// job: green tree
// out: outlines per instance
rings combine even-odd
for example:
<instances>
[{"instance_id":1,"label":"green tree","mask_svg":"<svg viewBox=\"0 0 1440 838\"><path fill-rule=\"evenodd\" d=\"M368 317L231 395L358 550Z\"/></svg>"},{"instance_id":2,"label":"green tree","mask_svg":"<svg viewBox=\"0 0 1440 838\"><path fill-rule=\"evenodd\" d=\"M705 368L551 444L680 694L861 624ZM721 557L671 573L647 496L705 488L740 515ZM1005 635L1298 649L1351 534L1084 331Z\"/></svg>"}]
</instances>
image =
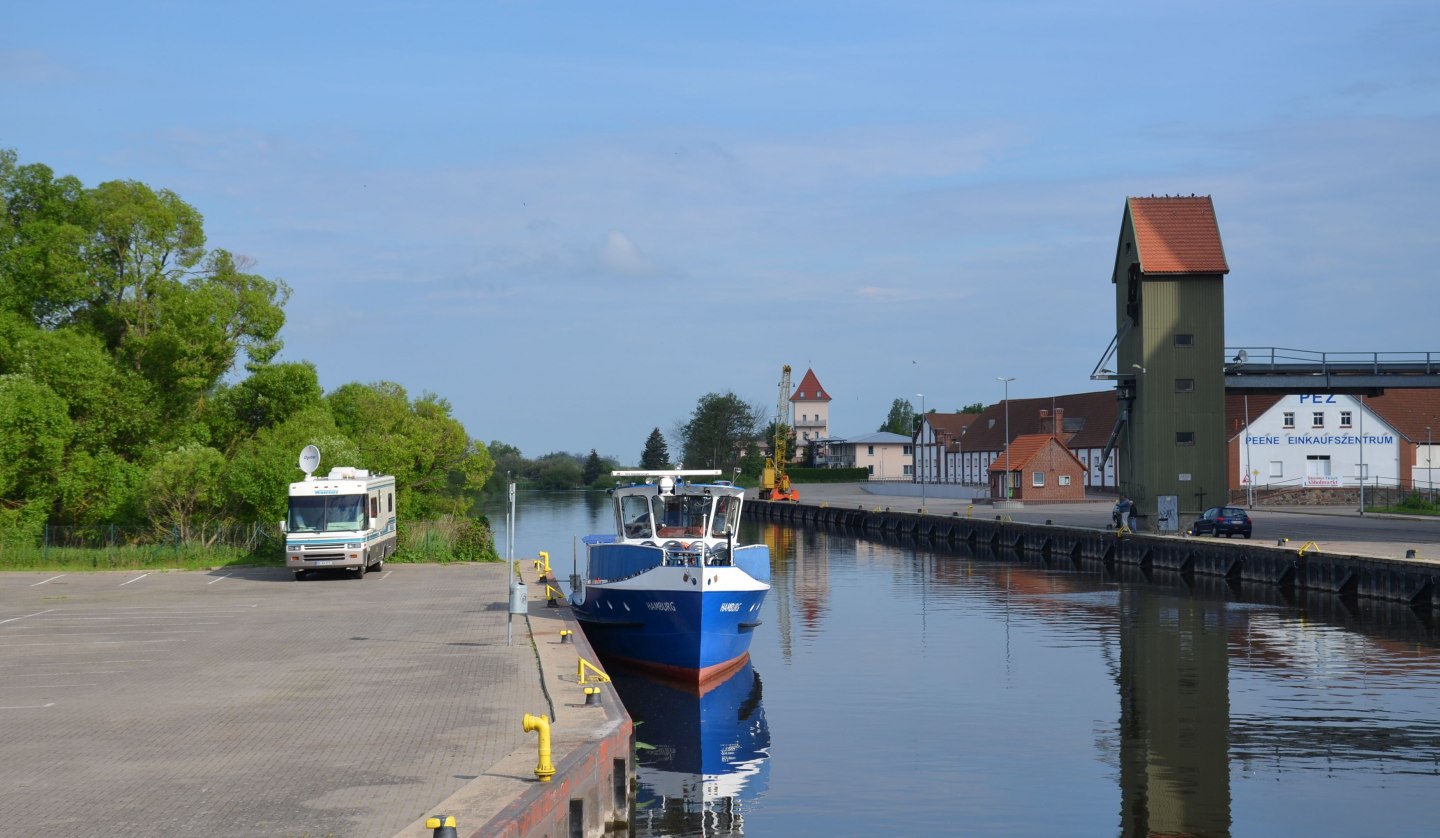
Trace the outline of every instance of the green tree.
<instances>
[{"instance_id":1,"label":"green tree","mask_svg":"<svg viewBox=\"0 0 1440 838\"><path fill-rule=\"evenodd\" d=\"M665 470L670 468L668 447L664 437L659 428L655 426L646 441L638 467L643 470Z\"/></svg>"},{"instance_id":2,"label":"green tree","mask_svg":"<svg viewBox=\"0 0 1440 838\"><path fill-rule=\"evenodd\" d=\"M222 520L225 501L221 486L221 476L225 467L224 456L216 449L198 445L186 445L164 455L145 475L143 485L146 512L153 528L159 532L172 534L182 542L188 543Z\"/></svg>"},{"instance_id":3,"label":"green tree","mask_svg":"<svg viewBox=\"0 0 1440 838\"><path fill-rule=\"evenodd\" d=\"M362 462L353 464L393 475L407 491L397 499L402 517L425 519L445 514L465 514L493 471L494 464L486 448L471 441L460 423L451 417L449 402L428 392L411 404L403 387L390 381L371 385L345 384L325 398L340 431L357 443Z\"/></svg>"},{"instance_id":4,"label":"green tree","mask_svg":"<svg viewBox=\"0 0 1440 838\"><path fill-rule=\"evenodd\" d=\"M86 191L78 179L70 177L56 179L51 169L41 164L18 165L16 152L0 149L0 198L5 212L0 213L0 278L0 310L15 312L41 326L52 327L67 320L76 307L89 298L93 290L82 251L88 237Z\"/></svg>"},{"instance_id":5,"label":"green tree","mask_svg":"<svg viewBox=\"0 0 1440 838\"><path fill-rule=\"evenodd\" d=\"M690 419L681 428L683 463L687 468L717 468L727 471L738 464L743 453L756 442L759 423L764 410L746 403L732 392L721 394L709 393L699 399Z\"/></svg>"},{"instance_id":6,"label":"green tree","mask_svg":"<svg viewBox=\"0 0 1440 838\"><path fill-rule=\"evenodd\" d=\"M38 535L58 494L58 485L63 472L64 455L73 430L63 400L48 387L23 375L0 375L0 540L15 538L33 538Z\"/></svg>"},{"instance_id":7,"label":"green tree","mask_svg":"<svg viewBox=\"0 0 1440 838\"><path fill-rule=\"evenodd\" d=\"M222 450L230 451L262 430L280 424L292 416L321 404L323 395L316 368L309 362L274 364L252 364L248 377L232 386L220 385L208 400L205 413L213 443Z\"/></svg>"},{"instance_id":8,"label":"green tree","mask_svg":"<svg viewBox=\"0 0 1440 838\"><path fill-rule=\"evenodd\" d=\"M229 512L238 520L269 522L281 520L286 513L288 485L304 478L298 466L299 453L306 445L315 444L321 451L320 473L327 473L332 466L359 465L361 461L358 447L338 429L327 407L322 402L301 410L277 424L263 428L238 445L225 470L223 481ZM406 492L403 486L396 486L401 500Z\"/></svg>"},{"instance_id":9,"label":"green tree","mask_svg":"<svg viewBox=\"0 0 1440 838\"><path fill-rule=\"evenodd\" d=\"M898 398L893 401L886 419L878 429L880 431L886 431L897 434L910 436L915 425L915 412L913 406L908 400Z\"/></svg>"},{"instance_id":10,"label":"green tree","mask_svg":"<svg viewBox=\"0 0 1440 838\"><path fill-rule=\"evenodd\" d=\"M965 414L979 414L983 413L985 408L984 404L980 402L976 402L963 407L959 412Z\"/></svg>"},{"instance_id":11,"label":"green tree","mask_svg":"<svg viewBox=\"0 0 1440 838\"><path fill-rule=\"evenodd\" d=\"M593 486L600 478L608 473L606 465L599 456L596 450L592 448L588 457L583 467L581 480L585 486Z\"/></svg>"},{"instance_id":12,"label":"green tree","mask_svg":"<svg viewBox=\"0 0 1440 838\"><path fill-rule=\"evenodd\" d=\"M582 485L582 466L575 456L564 452L554 452L541 457L538 463L537 488L549 490L560 490L573 489Z\"/></svg>"}]
</instances>

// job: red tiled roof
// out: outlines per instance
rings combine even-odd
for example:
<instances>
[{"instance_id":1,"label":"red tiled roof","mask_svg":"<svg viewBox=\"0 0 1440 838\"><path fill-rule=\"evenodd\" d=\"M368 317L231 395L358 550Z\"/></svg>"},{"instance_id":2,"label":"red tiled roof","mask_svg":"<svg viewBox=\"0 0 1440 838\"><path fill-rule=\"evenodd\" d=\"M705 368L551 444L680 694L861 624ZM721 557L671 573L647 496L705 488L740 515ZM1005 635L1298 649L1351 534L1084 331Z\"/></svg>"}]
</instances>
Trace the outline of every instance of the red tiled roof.
<instances>
[{"instance_id":1,"label":"red tiled roof","mask_svg":"<svg viewBox=\"0 0 1440 838\"><path fill-rule=\"evenodd\" d=\"M1135 233L1137 250L1142 272L1148 274L1227 274L1228 269L1212 201L1208 196L1127 198L1127 210Z\"/></svg>"},{"instance_id":2,"label":"red tiled roof","mask_svg":"<svg viewBox=\"0 0 1440 838\"><path fill-rule=\"evenodd\" d=\"M1024 470L1030 461L1052 442L1060 446L1076 463L1081 470L1085 468L1061 440L1048 434L1030 434L1017 436L1011 443L1008 458L1008 465L1010 472ZM1007 454L1002 453L991 462L988 471L1005 473L1007 466Z\"/></svg>"},{"instance_id":3,"label":"red tiled roof","mask_svg":"<svg viewBox=\"0 0 1440 838\"><path fill-rule=\"evenodd\" d=\"M791 402L802 401L812 402L817 401L828 402L832 399L826 392L811 369L808 369L790 399Z\"/></svg>"}]
</instances>

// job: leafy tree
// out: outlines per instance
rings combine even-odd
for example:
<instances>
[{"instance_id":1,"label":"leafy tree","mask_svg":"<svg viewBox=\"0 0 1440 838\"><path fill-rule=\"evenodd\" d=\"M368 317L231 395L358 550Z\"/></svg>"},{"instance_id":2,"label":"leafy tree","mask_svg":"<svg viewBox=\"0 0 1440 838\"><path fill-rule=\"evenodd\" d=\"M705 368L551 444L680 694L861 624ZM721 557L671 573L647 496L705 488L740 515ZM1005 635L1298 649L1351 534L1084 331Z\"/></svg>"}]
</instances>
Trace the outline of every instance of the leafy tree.
<instances>
[{"instance_id":1,"label":"leafy tree","mask_svg":"<svg viewBox=\"0 0 1440 838\"><path fill-rule=\"evenodd\" d=\"M43 327L51 327L67 319L76 306L89 298L92 286L81 251L87 239L86 191L76 177L55 178L51 169L41 164L18 165L15 152L0 149L0 197L5 211L0 216L0 274L6 281L0 283L0 310L15 312Z\"/></svg>"},{"instance_id":2,"label":"leafy tree","mask_svg":"<svg viewBox=\"0 0 1440 838\"><path fill-rule=\"evenodd\" d=\"M48 387L23 375L0 375L0 539L32 537L40 533L58 493L58 484L63 471L64 454L73 430L63 400Z\"/></svg>"},{"instance_id":3,"label":"leafy tree","mask_svg":"<svg viewBox=\"0 0 1440 838\"><path fill-rule=\"evenodd\" d=\"M893 401L886 419L878 429L880 431L886 431L902 435L910 435L915 425L915 412L913 406L908 400L898 398Z\"/></svg>"},{"instance_id":4,"label":"leafy tree","mask_svg":"<svg viewBox=\"0 0 1440 838\"><path fill-rule=\"evenodd\" d=\"M562 452L548 454L541 458L538 464L537 484L540 489L557 490L574 489L582 484L582 466L575 456Z\"/></svg>"},{"instance_id":5,"label":"leafy tree","mask_svg":"<svg viewBox=\"0 0 1440 838\"><path fill-rule=\"evenodd\" d=\"M315 404L296 413L278 424L261 429L252 437L239 444L226 469L223 478L228 510L238 520L270 522L280 520L286 513L288 484L302 479L303 474L298 467L298 455L306 445L315 444L321 451L320 472L327 473L332 466L361 464L359 449L354 442L340 432L325 404ZM397 485L397 494L403 503L405 487Z\"/></svg>"},{"instance_id":6,"label":"leafy tree","mask_svg":"<svg viewBox=\"0 0 1440 838\"><path fill-rule=\"evenodd\" d=\"M659 428L655 427L650 434L645 444L639 464L639 468L645 470L665 470L670 468L668 448L664 437Z\"/></svg>"},{"instance_id":7,"label":"leafy tree","mask_svg":"<svg viewBox=\"0 0 1440 838\"><path fill-rule=\"evenodd\" d=\"M401 516L416 519L468 512L472 495L484 486L495 466L486 448L469 440L462 425L450 416L450 403L428 392L411 404L402 386L392 382L380 382L372 385L346 384L325 398L340 431L358 444L362 462L353 464L392 474L408 491L396 499Z\"/></svg>"},{"instance_id":8,"label":"leafy tree","mask_svg":"<svg viewBox=\"0 0 1440 838\"><path fill-rule=\"evenodd\" d=\"M979 402L976 402L965 406L958 412L965 414L980 414L984 412L985 407L983 403Z\"/></svg>"},{"instance_id":9,"label":"leafy tree","mask_svg":"<svg viewBox=\"0 0 1440 838\"><path fill-rule=\"evenodd\" d=\"M512 480L517 481L529 477L533 478L535 469L533 463L525 458L517 447L495 440L488 445L488 451L494 464L494 475L506 477L506 481L490 481L486 487L487 494L502 493L506 491L506 484Z\"/></svg>"},{"instance_id":10,"label":"leafy tree","mask_svg":"<svg viewBox=\"0 0 1440 838\"><path fill-rule=\"evenodd\" d=\"M224 502L220 479L225 467L225 460L220 452L207 446L187 445L165 455L146 474L143 481L145 510L152 525L157 531L173 533L181 542L188 542L222 519Z\"/></svg>"},{"instance_id":11,"label":"leafy tree","mask_svg":"<svg viewBox=\"0 0 1440 838\"><path fill-rule=\"evenodd\" d=\"M728 469L738 465L742 454L756 442L758 425L764 409L747 404L732 392L722 394L710 393L700 398L689 420L682 426L683 462L688 468L713 468Z\"/></svg>"},{"instance_id":12,"label":"leafy tree","mask_svg":"<svg viewBox=\"0 0 1440 838\"><path fill-rule=\"evenodd\" d=\"M222 450L230 450L262 430L274 426L303 411L321 404L323 393L315 366L308 362L267 365L251 364L249 377L232 386L219 386L207 403L206 416L214 444Z\"/></svg>"},{"instance_id":13,"label":"leafy tree","mask_svg":"<svg viewBox=\"0 0 1440 838\"><path fill-rule=\"evenodd\" d=\"M603 476L607 473L606 465L599 456L596 450L592 448L582 470L582 483L586 486L592 486Z\"/></svg>"}]
</instances>

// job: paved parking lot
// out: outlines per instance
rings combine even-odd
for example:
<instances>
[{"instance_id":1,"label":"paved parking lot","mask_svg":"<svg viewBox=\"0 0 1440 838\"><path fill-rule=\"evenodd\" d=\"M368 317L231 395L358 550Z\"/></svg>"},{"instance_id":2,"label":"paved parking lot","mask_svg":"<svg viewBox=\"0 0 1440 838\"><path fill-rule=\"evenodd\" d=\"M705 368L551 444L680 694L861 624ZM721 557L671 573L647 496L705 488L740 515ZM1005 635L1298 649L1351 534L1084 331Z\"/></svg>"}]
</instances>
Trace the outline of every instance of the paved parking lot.
<instances>
[{"instance_id":1,"label":"paved parking lot","mask_svg":"<svg viewBox=\"0 0 1440 838\"><path fill-rule=\"evenodd\" d=\"M390 566L359 581L339 576L296 582L286 569L71 574L0 573L0 836L391 836L525 742L519 721L524 713L547 710L524 620L516 621L514 645L506 645L506 566Z\"/></svg>"}]
</instances>

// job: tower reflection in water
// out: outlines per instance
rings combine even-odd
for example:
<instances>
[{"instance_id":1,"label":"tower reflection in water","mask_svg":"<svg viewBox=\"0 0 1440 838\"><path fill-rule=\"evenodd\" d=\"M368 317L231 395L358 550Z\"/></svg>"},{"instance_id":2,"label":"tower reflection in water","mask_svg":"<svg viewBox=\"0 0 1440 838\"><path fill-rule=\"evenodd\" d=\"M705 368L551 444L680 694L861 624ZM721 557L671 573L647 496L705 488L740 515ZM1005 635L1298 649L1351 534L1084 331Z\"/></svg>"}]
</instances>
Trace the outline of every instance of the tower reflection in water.
<instances>
[{"instance_id":1,"label":"tower reflection in water","mask_svg":"<svg viewBox=\"0 0 1440 838\"><path fill-rule=\"evenodd\" d=\"M762 705L762 683L759 675L748 661L720 684L705 685L703 694L684 686L620 668L609 668L615 688L636 725L638 783L633 834L639 836L742 836L746 809L768 789L770 735Z\"/></svg>"}]
</instances>

